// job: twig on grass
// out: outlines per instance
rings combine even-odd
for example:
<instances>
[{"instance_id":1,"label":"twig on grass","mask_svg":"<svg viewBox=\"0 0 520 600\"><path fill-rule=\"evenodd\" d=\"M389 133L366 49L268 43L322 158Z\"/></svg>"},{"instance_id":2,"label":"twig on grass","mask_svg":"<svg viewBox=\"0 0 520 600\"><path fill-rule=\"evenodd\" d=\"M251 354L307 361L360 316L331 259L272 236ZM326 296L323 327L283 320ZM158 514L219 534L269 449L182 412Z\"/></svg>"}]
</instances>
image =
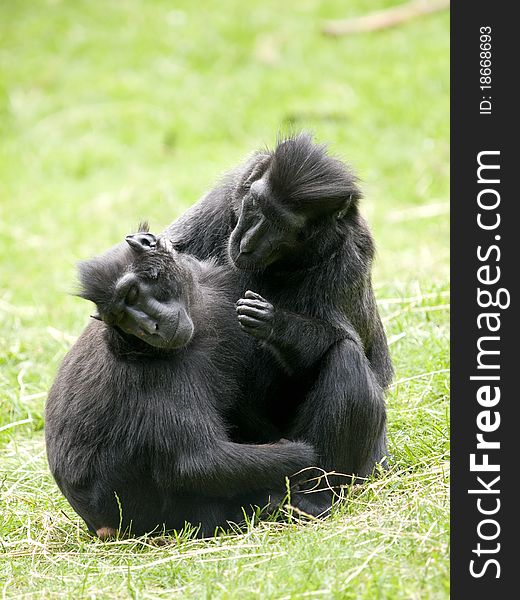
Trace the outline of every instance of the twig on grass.
<instances>
[{"instance_id":1,"label":"twig on grass","mask_svg":"<svg viewBox=\"0 0 520 600\"><path fill-rule=\"evenodd\" d=\"M326 23L322 30L325 35L336 37L352 33L360 33L374 31L394 27L415 18L449 8L450 0L412 0L397 6L358 17L341 20L337 20Z\"/></svg>"}]
</instances>

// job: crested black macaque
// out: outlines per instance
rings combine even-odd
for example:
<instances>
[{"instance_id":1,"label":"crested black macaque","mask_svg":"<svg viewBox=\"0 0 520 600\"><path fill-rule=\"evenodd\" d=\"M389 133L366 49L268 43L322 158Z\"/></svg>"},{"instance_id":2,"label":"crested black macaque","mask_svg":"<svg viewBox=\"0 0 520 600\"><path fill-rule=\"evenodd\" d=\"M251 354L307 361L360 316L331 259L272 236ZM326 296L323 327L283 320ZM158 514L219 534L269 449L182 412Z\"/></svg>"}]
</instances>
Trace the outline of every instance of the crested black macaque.
<instances>
[{"instance_id":1,"label":"crested black macaque","mask_svg":"<svg viewBox=\"0 0 520 600\"><path fill-rule=\"evenodd\" d=\"M82 288L79 295L97 304L97 314L63 360L46 404L46 441L49 466L60 489L92 533L104 538L125 532L135 535L181 529L187 522L200 527L199 535L213 534L216 527L243 520L243 510L283 499L287 477L315 463L316 456L310 444L283 440L265 445L238 444L230 441L222 413L240 397L240 373L246 369L243 336L236 321L232 270L217 266L213 260L202 261L176 252L167 239L153 236L144 229L102 255L79 264L79 277Z\"/></svg>"},{"instance_id":2,"label":"crested black macaque","mask_svg":"<svg viewBox=\"0 0 520 600\"><path fill-rule=\"evenodd\" d=\"M386 463L386 413L384 394L393 374L386 338L373 293L371 275L374 247L372 236L357 207L361 196L355 176L344 163L328 155L324 146L316 144L308 134L300 134L281 141L272 152L259 152L224 178L221 184L211 191L165 231L177 249L204 259L212 256L222 265L230 258L238 270L243 290L250 290L237 303L238 318L243 329L260 342L250 369L254 390L269 390L268 394L251 394L247 409L250 415L261 414L278 428L277 435L290 439L306 440L318 450L320 466L326 471L367 477L379 463ZM252 441L264 440L264 432L249 426L247 415L233 412L229 417L236 439ZM315 515L330 505L330 496L308 494L309 501L299 506ZM273 383L274 361L283 368L283 374ZM329 482L347 483L346 479L329 478Z\"/></svg>"}]
</instances>

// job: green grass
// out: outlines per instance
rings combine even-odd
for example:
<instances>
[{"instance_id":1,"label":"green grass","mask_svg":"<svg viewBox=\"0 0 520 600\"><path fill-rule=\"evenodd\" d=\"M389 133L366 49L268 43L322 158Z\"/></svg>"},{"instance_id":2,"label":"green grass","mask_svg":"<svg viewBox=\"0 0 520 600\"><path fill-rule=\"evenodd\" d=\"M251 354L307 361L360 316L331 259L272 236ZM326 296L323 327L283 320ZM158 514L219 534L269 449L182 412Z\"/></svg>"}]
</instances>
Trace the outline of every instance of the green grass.
<instances>
[{"instance_id":1,"label":"green grass","mask_svg":"<svg viewBox=\"0 0 520 600\"><path fill-rule=\"evenodd\" d=\"M448 89L448 13L441 13L383 32L332 39L320 35L321 22L391 5L391 1L302 0L298 2L221 0L217 2L20 0L0 3L0 500L0 586L4 597L109 598L430 598L448 598L449 507L448 334ZM142 218L148 218L154 231L162 229L212 185L218 175L256 147L274 143L278 131L308 128L359 171L366 197L362 208L374 231L379 253L373 277L396 368L396 381L388 396L392 468L388 474L354 491L327 521L307 523L264 523L243 533L200 542L183 535L160 547L147 540L101 543L91 539L54 484L46 466L43 439L43 408L46 394L62 356L88 320L89 306L72 296L75 261L100 251L121 239Z\"/></svg>"}]
</instances>

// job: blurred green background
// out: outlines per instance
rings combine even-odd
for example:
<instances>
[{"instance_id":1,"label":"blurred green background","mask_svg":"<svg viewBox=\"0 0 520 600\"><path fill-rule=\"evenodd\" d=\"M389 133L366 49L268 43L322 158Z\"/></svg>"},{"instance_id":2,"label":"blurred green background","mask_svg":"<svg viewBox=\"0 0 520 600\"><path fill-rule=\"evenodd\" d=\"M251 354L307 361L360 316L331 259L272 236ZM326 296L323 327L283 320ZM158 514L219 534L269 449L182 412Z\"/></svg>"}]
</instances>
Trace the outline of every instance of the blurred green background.
<instances>
[{"instance_id":1,"label":"blurred green background","mask_svg":"<svg viewBox=\"0 0 520 600\"><path fill-rule=\"evenodd\" d=\"M447 465L448 439L448 369L449 14L446 10L384 31L333 38L321 34L326 20L350 17L398 4L389 0L210 1L122 0L105 1L0 0L0 500L5 508L0 522L0 573L7 595L23 594L27 580L39 594L97 594L100 574L112 576L103 594L114 597L143 593L152 581L165 584L151 596L185 594L201 597L295 597L309 593L330 597L446 597L448 537ZM254 569L242 537L234 539L239 558L204 566L193 563L184 548L185 572L179 581L165 569L157 573L133 547L110 552L79 533L81 526L58 493L46 469L42 432L45 395L63 354L86 323L90 306L68 294L75 289L74 263L121 240L143 217L159 232L211 187L220 175L254 149L275 143L278 133L307 129L359 172L365 197L361 208L373 230L379 250L373 278L396 365L396 383L389 396L389 426L395 471L325 523L280 531L257 528L262 549L287 543L293 550L265 568ZM136 580L128 584L133 575L112 575L117 554L124 565L142 564ZM62 557L61 568L47 557L67 550L77 562ZM152 562L166 550L154 549L148 559ZM55 524L61 509L70 519Z\"/></svg>"}]
</instances>

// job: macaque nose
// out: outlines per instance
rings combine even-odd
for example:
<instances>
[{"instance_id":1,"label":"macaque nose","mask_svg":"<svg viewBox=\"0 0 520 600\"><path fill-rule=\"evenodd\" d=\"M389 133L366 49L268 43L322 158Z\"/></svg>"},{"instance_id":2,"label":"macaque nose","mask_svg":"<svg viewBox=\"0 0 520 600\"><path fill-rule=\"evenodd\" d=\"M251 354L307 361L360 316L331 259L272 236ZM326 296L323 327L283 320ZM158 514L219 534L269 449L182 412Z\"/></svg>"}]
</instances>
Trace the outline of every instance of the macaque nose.
<instances>
[{"instance_id":1,"label":"macaque nose","mask_svg":"<svg viewBox=\"0 0 520 600\"><path fill-rule=\"evenodd\" d=\"M263 219L245 232L240 242L240 254L249 254L253 252L256 248L259 240L262 236Z\"/></svg>"},{"instance_id":2,"label":"macaque nose","mask_svg":"<svg viewBox=\"0 0 520 600\"><path fill-rule=\"evenodd\" d=\"M140 326L142 330L149 334L154 334L158 332L159 328L159 324L155 321L151 319L145 319L140 322Z\"/></svg>"}]
</instances>

